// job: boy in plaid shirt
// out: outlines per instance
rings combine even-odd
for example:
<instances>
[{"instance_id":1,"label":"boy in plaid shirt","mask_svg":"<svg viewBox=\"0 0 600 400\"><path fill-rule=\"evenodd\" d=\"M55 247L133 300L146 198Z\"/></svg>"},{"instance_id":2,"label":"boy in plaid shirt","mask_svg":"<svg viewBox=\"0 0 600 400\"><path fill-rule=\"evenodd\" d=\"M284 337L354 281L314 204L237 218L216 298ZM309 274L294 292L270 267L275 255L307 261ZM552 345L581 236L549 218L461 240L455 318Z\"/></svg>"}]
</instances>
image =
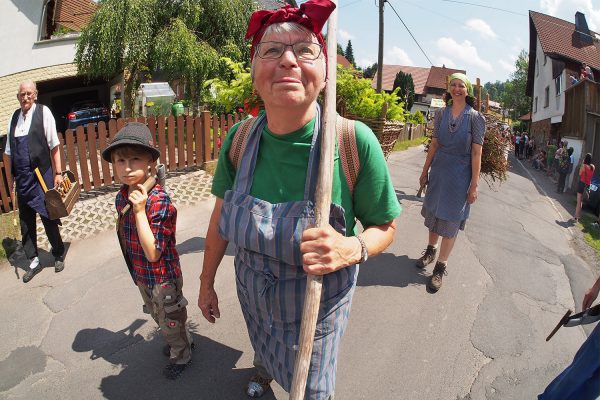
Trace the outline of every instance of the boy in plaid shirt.
<instances>
[{"instance_id":1,"label":"boy in plaid shirt","mask_svg":"<svg viewBox=\"0 0 600 400\"><path fill-rule=\"evenodd\" d=\"M117 134L109 146L103 151L102 156L105 160L112 163L116 175L123 184L116 197L115 202L119 218L118 223L118 236L124 256L132 277L142 296L145 311L149 312L160 327L161 332L167 343L164 353L169 356L169 363L164 370L165 376L170 379L176 379L191 361L192 340L186 327L187 313L187 301L182 293L183 282L175 238L177 212L168 195L160 185L156 184L148 191L142 185L148 177L150 164L159 157L160 153L154 146L151 133L144 123L127 123ZM131 208L127 212L123 211L128 203Z\"/></svg>"}]
</instances>

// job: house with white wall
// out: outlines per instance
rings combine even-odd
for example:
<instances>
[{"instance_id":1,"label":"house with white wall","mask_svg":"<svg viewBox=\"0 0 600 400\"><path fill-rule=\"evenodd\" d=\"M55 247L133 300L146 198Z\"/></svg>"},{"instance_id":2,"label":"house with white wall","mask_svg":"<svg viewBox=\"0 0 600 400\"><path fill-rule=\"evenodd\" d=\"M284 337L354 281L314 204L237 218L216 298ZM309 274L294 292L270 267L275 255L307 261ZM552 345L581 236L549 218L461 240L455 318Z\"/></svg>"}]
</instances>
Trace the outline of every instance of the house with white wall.
<instances>
[{"instance_id":1,"label":"house with white wall","mask_svg":"<svg viewBox=\"0 0 600 400\"><path fill-rule=\"evenodd\" d=\"M570 76L579 78L582 63L586 63L591 67L596 78L600 79L600 47L598 34L589 30L584 14L577 12L574 24L548 15L530 11L530 41L528 78L526 92L532 99L532 116L531 135L545 143L550 139L557 141L562 137L573 133L564 131L562 122L565 114L565 92L574 85Z\"/></svg>"},{"instance_id":2,"label":"house with white wall","mask_svg":"<svg viewBox=\"0 0 600 400\"><path fill-rule=\"evenodd\" d=\"M580 75L582 64L586 63L591 69L596 79L600 79L600 35L589 29L584 14L580 12L575 13L574 23L530 10L530 41L528 78L526 92L532 98L530 135L539 144L556 143L560 140L567 140L570 147L574 147L575 163L579 162L581 155L590 152L597 165L600 161L600 84L588 79L582 79Z\"/></svg>"},{"instance_id":3,"label":"house with white wall","mask_svg":"<svg viewBox=\"0 0 600 400\"><path fill-rule=\"evenodd\" d=\"M109 88L105 81L91 81L77 76L77 69L74 60L78 33L98 7L93 0L1 0L0 5L0 25L4 31L0 38L0 52L4 61L0 64L0 136L5 135L8 122L11 115L19 106L16 96L19 83L25 80L31 80L37 83L39 93L38 102L50 106L60 130L71 103L80 100L95 99L107 103Z\"/></svg>"}]
</instances>

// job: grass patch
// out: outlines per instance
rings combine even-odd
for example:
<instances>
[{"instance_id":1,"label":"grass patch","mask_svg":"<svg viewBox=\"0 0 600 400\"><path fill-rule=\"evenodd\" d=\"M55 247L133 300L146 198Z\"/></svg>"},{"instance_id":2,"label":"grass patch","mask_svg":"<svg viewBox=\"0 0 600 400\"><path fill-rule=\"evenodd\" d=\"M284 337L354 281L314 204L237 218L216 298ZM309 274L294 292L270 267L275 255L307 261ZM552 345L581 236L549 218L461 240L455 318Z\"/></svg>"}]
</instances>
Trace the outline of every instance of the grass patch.
<instances>
[{"instance_id":1,"label":"grass patch","mask_svg":"<svg viewBox=\"0 0 600 400\"><path fill-rule=\"evenodd\" d=\"M19 223L18 216L16 216L17 220L17 224L16 228L13 224L13 211L8 213L0 214L0 239L2 239L2 246L0 246L0 260L6 259L16 248L16 242L20 240L20 228Z\"/></svg>"},{"instance_id":2,"label":"grass patch","mask_svg":"<svg viewBox=\"0 0 600 400\"><path fill-rule=\"evenodd\" d=\"M580 219L580 223L583 227L584 239L596 252L600 257L600 228L591 225L598 220L588 215L582 215Z\"/></svg>"},{"instance_id":3,"label":"grass patch","mask_svg":"<svg viewBox=\"0 0 600 400\"><path fill-rule=\"evenodd\" d=\"M424 135L423 137L416 138L411 140L401 141L397 141L394 146L393 151L403 151L411 147L413 147L418 146L425 143L427 139Z\"/></svg>"}]
</instances>

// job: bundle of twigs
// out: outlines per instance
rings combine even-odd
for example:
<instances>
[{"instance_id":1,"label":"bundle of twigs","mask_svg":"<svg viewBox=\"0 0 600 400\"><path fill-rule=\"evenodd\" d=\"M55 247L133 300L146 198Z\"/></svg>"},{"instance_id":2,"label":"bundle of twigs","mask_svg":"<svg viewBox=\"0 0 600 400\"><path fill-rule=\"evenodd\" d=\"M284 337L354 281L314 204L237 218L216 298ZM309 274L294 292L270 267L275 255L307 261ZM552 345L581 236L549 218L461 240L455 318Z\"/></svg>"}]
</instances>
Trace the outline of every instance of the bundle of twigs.
<instances>
[{"instance_id":1,"label":"bundle of twigs","mask_svg":"<svg viewBox=\"0 0 600 400\"><path fill-rule=\"evenodd\" d=\"M486 114L486 130L483 147L481 165L481 175L488 184L498 181L501 183L507 179L508 162L506 156L510 143L510 137L504 134L502 127L502 122L498 120L494 115Z\"/></svg>"},{"instance_id":2,"label":"bundle of twigs","mask_svg":"<svg viewBox=\"0 0 600 400\"><path fill-rule=\"evenodd\" d=\"M510 137L503 134L502 126L503 124L497 117L492 114L486 114L486 130L482 152L481 169L480 173L482 177L490 186L497 181L502 182L507 179L508 163L506 157L506 152L508 151L510 143ZM425 152L428 152L432 131L428 129L428 139L425 145Z\"/></svg>"}]
</instances>

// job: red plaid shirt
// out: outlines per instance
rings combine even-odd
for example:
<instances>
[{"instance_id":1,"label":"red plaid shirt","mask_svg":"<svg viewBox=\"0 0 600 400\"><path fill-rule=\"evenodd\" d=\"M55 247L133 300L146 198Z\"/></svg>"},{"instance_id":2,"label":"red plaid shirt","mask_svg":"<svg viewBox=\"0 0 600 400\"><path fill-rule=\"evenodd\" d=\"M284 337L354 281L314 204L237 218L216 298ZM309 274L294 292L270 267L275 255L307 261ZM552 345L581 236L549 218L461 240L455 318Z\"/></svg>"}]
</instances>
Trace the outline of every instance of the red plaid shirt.
<instances>
[{"instance_id":1,"label":"red plaid shirt","mask_svg":"<svg viewBox=\"0 0 600 400\"><path fill-rule=\"evenodd\" d=\"M127 255L133 267L133 278L137 283L141 283L150 287L168 280L174 280L182 275L181 272L175 237L177 212L168 195L160 185L156 184L148 194L148 199L146 205L146 214L148 218L149 224L155 239L155 246L161 253L160 259L155 262L149 262L145 255L138 236L133 210L128 211L120 220L119 228ZM128 202L128 185L123 185L116 197L115 203L118 215Z\"/></svg>"}]
</instances>

